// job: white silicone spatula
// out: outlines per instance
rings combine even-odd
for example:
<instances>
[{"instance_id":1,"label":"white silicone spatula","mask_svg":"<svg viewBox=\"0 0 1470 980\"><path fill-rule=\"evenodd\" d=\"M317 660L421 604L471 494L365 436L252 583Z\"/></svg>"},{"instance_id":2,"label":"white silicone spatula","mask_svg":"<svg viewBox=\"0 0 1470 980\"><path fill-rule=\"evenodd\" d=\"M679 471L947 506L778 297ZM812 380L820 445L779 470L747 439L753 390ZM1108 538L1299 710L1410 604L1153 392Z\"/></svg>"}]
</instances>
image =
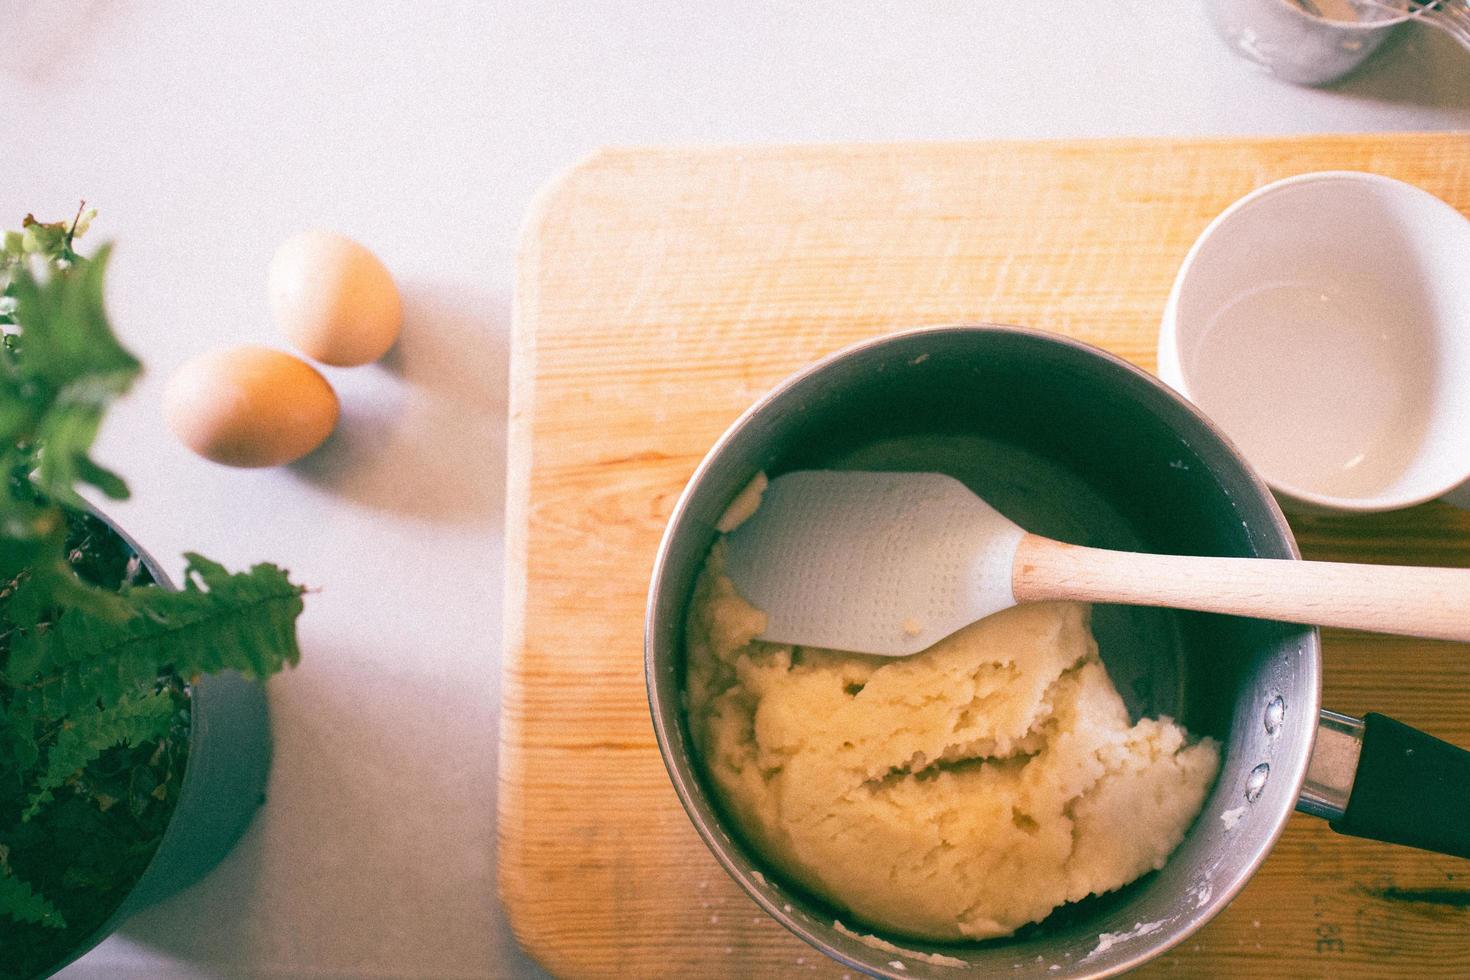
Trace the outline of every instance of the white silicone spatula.
<instances>
[{"instance_id":1,"label":"white silicone spatula","mask_svg":"<svg viewBox=\"0 0 1470 980\"><path fill-rule=\"evenodd\" d=\"M728 535L726 569L739 594L768 615L763 640L891 656L911 655L974 621L1022 602L1060 599L1169 607L1445 639L1470 640L1470 569L1422 568L1262 559L1172 556L1110 551L1065 544L1025 532L953 478L935 473L799 471L772 480L756 513Z\"/></svg>"}]
</instances>

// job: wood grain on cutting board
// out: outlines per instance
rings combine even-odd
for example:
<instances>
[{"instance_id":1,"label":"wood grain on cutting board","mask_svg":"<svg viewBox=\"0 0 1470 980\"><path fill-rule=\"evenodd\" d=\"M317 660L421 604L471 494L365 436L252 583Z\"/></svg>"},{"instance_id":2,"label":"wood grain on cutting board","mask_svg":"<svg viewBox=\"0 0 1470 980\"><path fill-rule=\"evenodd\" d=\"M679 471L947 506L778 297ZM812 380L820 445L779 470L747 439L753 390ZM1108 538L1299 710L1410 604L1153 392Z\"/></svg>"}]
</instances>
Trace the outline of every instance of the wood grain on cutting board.
<instances>
[{"instance_id":1,"label":"wood grain on cutting board","mask_svg":"<svg viewBox=\"0 0 1470 980\"><path fill-rule=\"evenodd\" d=\"M673 503L704 452L742 410L791 371L852 341L917 325L985 321L1025 324L1087 339L1152 370L1157 326L1174 273L1196 235L1227 204L1263 182L1324 168L1372 170L1419 184L1470 214L1470 134L1401 135L1178 142L1164 140L625 150L602 152L547 188L527 223L520 256L512 371L505 656L499 796L499 886L517 937L552 972L567 976L837 976L843 972L769 920L728 880L693 831L664 774L649 720L642 673L642 618L652 558ZM1298 816L1247 889L1215 922L1142 973L1163 976L1470 976L1470 862L1336 836L1322 823ZM1323 703L1342 711L1380 711L1470 746L1470 648L1453 644L1328 633ZM1307 558L1470 566L1470 515L1434 503L1390 516L1295 521Z\"/></svg>"}]
</instances>

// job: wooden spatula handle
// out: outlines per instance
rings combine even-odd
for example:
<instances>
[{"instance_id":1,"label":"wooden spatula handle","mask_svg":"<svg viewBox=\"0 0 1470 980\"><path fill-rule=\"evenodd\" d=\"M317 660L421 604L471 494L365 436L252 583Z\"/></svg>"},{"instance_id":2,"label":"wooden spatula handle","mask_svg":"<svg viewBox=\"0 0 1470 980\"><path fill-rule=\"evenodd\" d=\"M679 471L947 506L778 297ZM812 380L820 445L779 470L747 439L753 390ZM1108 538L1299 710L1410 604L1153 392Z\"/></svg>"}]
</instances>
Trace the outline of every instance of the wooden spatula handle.
<instances>
[{"instance_id":1,"label":"wooden spatula handle","mask_svg":"<svg viewBox=\"0 0 1470 980\"><path fill-rule=\"evenodd\" d=\"M1013 574L1013 592L1018 602L1060 599L1140 605L1154 605L1277 620L1470 642L1470 569L1428 568L1282 560L1153 555L1077 547L1028 533L1017 548Z\"/></svg>"}]
</instances>

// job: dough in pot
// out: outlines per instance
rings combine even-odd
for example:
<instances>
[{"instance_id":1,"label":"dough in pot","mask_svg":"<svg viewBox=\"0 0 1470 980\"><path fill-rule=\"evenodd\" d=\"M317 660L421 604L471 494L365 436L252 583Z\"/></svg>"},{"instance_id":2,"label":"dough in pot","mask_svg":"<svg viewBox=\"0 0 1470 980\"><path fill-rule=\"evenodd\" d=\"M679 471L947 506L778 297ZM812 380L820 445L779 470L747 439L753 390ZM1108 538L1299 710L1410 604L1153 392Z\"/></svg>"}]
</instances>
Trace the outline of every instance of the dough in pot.
<instances>
[{"instance_id":1,"label":"dough in pot","mask_svg":"<svg viewBox=\"0 0 1470 980\"><path fill-rule=\"evenodd\" d=\"M694 744L720 801L753 846L785 874L871 926L926 939L1002 937L1067 902L1116 889L1164 863L1198 813L1219 768L1219 744L1208 738L1195 742L1170 718L1131 721L1103 666L1088 625L1089 607L1071 602L1023 605L980 621L910 658L891 659L755 641L765 617L741 598L722 571L722 546L717 544L702 574L688 615L686 695Z\"/></svg>"}]
</instances>

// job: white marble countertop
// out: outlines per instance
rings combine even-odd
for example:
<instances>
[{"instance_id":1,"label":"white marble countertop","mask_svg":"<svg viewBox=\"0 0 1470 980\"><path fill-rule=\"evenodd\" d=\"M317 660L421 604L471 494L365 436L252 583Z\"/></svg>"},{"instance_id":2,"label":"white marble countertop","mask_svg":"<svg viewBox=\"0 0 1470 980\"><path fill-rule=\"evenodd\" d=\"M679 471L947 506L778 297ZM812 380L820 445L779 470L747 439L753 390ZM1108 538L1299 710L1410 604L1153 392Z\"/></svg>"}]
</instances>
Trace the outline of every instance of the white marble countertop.
<instances>
[{"instance_id":1,"label":"white marble countertop","mask_svg":"<svg viewBox=\"0 0 1470 980\"><path fill-rule=\"evenodd\" d=\"M205 881L134 920L65 977L475 977L535 974L510 937L494 893L494 818L507 332L516 230L535 189L600 144L1274 133L1470 128L1470 54L1415 26L1355 77L1325 92L1281 85L1225 52L1195 2L1059 0L1042 4L819 0L790 4L680 0L456 3L272 2L227 5L0 0L6 45L0 80L7 134L0 142L0 219L68 216L83 196L102 211L92 237L117 239L109 293L116 326L150 371L105 427L100 457L128 476L135 498L109 510L176 571L190 548L235 565L274 559L317 587L302 620L303 664L270 684L277 750L268 803L237 850ZM399 279L408 312L402 344L381 366L328 372L344 400L345 422L328 447L298 466L272 471L230 471L189 456L160 424L162 379L185 357L218 344L277 340L267 314L263 276L274 245L294 230L316 225L338 228L375 248Z\"/></svg>"}]
</instances>

